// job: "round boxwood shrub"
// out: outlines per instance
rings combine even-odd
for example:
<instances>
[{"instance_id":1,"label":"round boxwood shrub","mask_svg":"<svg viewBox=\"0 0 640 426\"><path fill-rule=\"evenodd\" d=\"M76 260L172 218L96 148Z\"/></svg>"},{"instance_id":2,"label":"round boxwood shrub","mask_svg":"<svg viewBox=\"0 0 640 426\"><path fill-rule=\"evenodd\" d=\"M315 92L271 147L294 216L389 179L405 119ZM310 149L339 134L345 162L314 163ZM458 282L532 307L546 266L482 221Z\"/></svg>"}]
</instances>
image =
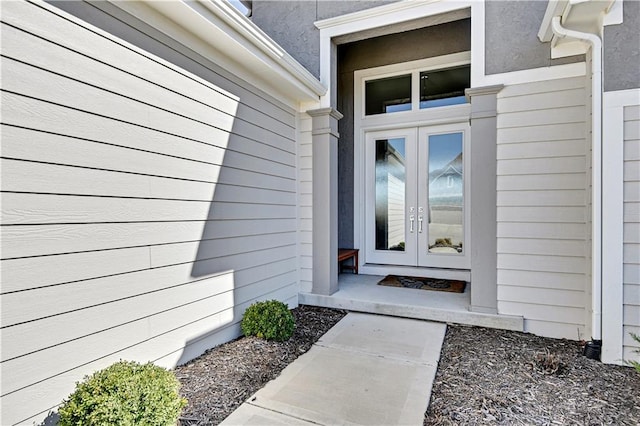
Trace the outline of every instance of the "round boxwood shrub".
<instances>
[{"instance_id":1,"label":"round boxwood shrub","mask_svg":"<svg viewBox=\"0 0 640 426\"><path fill-rule=\"evenodd\" d=\"M76 384L76 389L63 403L59 410L59 426L75 425L117 425L122 426L145 425L164 426L175 425L182 408L186 405L187 401L179 396L179 382L172 372L151 363L141 364L130 361L120 361L87 377L83 381Z\"/></svg>"},{"instance_id":2,"label":"round boxwood shrub","mask_svg":"<svg viewBox=\"0 0 640 426\"><path fill-rule=\"evenodd\" d=\"M241 322L241 326L243 333L247 336L255 336L269 340L284 341L289 339L293 333L295 326L295 319L285 303L275 300L274 300L253 303L245 312Z\"/></svg>"}]
</instances>

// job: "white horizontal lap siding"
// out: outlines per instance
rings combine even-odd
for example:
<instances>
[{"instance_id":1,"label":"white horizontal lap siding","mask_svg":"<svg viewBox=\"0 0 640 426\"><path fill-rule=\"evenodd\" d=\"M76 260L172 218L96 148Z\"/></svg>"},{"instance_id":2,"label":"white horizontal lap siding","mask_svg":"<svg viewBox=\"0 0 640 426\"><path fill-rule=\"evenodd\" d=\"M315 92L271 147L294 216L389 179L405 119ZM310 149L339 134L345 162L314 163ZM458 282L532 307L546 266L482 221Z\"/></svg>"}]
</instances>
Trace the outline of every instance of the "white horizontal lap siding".
<instances>
[{"instance_id":1,"label":"white horizontal lap siding","mask_svg":"<svg viewBox=\"0 0 640 426\"><path fill-rule=\"evenodd\" d=\"M526 331L552 337L585 338L586 319L589 247L587 158L589 149L587 138L585 78L579 77L507 86L498 94L497 199L498 237L498 309L501 314L524 315Z\"/></svg>"},{"instance_id":2,"label":"white horizontal lap siding","mask_svg":"<svg viewBox=\"0 0 640 426\"><path fill-rule=\"evenodd\" d=\"M640 344L631 337L631 332L640 336L640 106L626 106L624 110L624 187L623 270L623 359L628 360L638 360L639 356L637 352L640 348Z\"/></svg>"},{"instance_id":3,"label":"white horizontal lap siding","mask_svg":"<svg viewBox=\"0 0 640 426\"><path fill-rule=\"evenodd\" d=\"M298 120L299 132L298 138L299 142L298 157L298 212L300 279L300 290L304 292L308 292L312 291L313 275L312 271L313 265L312 258L313 254L312 245L312 191L312 118L305 113L301 113Z\"/></svg>"},{"instance_id":4,"label":"white horizontal lap siding","mask_svg":"<svg viewBox=\"0 0 640 426\"><path fill-rule=\"evenodd\" d=\"M154 361L168 368L201 354L205 349L237 336L242 313L254 300L275 298L296 306L299 285L296 111L245 82L222 77L224 70L212 70L207 81L87 25L49 5L7 1L2 6L2 184L2 275L0 324L2 328L2 415L0 425L39 422L73 390L76 380L119 359Z\"/></svg>"}]
</instances>

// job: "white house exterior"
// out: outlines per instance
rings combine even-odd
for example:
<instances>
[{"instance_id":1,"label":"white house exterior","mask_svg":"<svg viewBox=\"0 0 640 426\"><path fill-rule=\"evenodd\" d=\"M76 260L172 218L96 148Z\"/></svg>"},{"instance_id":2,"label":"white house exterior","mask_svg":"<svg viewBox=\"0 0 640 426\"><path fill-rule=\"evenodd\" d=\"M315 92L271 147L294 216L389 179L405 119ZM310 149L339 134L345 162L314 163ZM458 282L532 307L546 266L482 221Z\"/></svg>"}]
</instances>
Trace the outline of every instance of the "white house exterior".
<instances>
[{"instance_id":1,"label":"white house exterior","mask_svg":"<svg viewBox=\"0 0 640 426\"><path fill-rule=\"evenodd\" d=\"M222 0L147 2L41 2L37 0L2 2L1 204L0 425L41 423L84 376L123 358L173 367L239 335L241 314L253 301L276 298L294 307L300 302L340 307L333 296L339 290L337 246L360 248L360 273L382 275L389 272L462 278L468 281L468 313L488 323L551 337L602 341L602 360L611 364L638 358L630 333L640 334L640 72L640 2L630 1L489 2L458 0L379 2L252 2L250 19ZM437 168L437 157L451 160L462 177L462 207L431 221L428 175ZM392 232L387 248L376 247L375 144L397 139L392 161L407 173L389 173L386 212ZM469 69L469 79L455 104L424 108L431 95L419 85L449 69ZM370 113L367 104L374 82L410 80L409 94L380 97L398 112ZM441 135L457 135L460 151L434 148ZM432 248L434 235L454 238L448 252Z\"/></svg>"},{"instance_id":2,"label":"white house exterior","mask_svg":"<svg viewBox=\"0 0 640 426\"><path fill-rule=\"evenodd\" d=\"M121 359L149 360L170 368L240 334L239 321L245 308L258 299L278 299L297 307L299 293L297 163L301 103L316 101L324 89L313 77L226 3L127 3L130 14L112 4L67 3L79 16L67 13L53 3L2 1L2 385L2 425L39 423L67 396L82 377ZM113 25L109 33L82 20L83 13Z\"/></svg>"},{"instance_id":3,"label":"white house exterior","mask_svg":"<svg viewBox=\"0 0 640 426\"><path fill-rule=\"evenodd\" d=\"M359 270L382 275L391 270L417 274L426 272L454 276L467 269L471 295L469 310L523 318L523 330L546 336L603 341L602 361L616 363L633 356L634 343L629 334L639 330L637 201L636 138L639 127L634 115L640 102L638 3L617 1L485 2L375 2L346 2L339 6L319 1L284 3L255 0L251 18L328 86L321 105L336 108L346 116L339 122L338 160L339 188L337 228L313 229L320 235L338 235L340 246L353 246L365 251ZM368 205L366 147L371 134L406 132L408 140L438 127L459 125L470 122L470 142L466 154L472 182L468 198L470 246L470 263L449 264L440 260L430 263L401 259L390 252L384 260L366 245L373 239L366 210ZM456 66L470 63L469 103L423 112L418 106L417 83L410 111L368 115L365 110L367 83L410 74L414 76L421 71ZM315 278L328 268L323 263L316 272L317 260L333 258L316 254L319 247L314 245L314 262L302 283L301 300L337 306L328 295L339 287L328 280L323 288ZM312 213L324 215L323 205ZM301 20L288 19L293 15L305 17Z\"/></svg>"}]
</instances>

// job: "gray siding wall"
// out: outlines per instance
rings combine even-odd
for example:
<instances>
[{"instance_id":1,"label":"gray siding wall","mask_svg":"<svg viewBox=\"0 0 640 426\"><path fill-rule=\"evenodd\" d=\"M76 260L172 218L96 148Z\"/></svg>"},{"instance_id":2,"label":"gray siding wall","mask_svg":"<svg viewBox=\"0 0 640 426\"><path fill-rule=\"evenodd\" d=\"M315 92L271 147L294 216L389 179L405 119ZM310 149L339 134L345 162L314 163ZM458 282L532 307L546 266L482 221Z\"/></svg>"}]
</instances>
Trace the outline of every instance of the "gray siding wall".
<instances>
[{"instance_id":1,"label":"gray siding wall","mask_svg":"<svg viewBox=\"0 0 640 426\"><path fill-rule=\"evenodd\" d=\"M194 69L200 77L45 4L2 2L2 286L0 294L2 343L2 425L40 421L72 391L76 380L119 359L150 361L169 367L185 362L213 346L237 336L242 312L253 300L275 298L296 306L298 293L296 179L296 112L204 59L183 57L174 49L94 9L83 9L107 26L120 26L122 33L136 36L136 42Z\"/></svg>"},{"instance_id":2,"label":"gray siding wall","mask_svg":"<svg viewBox=\"0 0 640 426\"><path fill-rule=\"evenodd\" d=\"M339 45L338 50L338 98L337 109L345 116L339 122L340 139L338 144L339 208L339 247L353 247L353 225L354 177L353 173L354 159L354 71L369 68L438 56L470 50L471 28L469 18L435 26L373 38L357 42Z\"/></svg>"},{"instance_id":3,"label":"gray siding wall","mask_svg":"<svg viewBox=\"0 0 640 426\"><path fill-rule=\"evenodd\" d=\"M623 4L623 24L607 26L604 29L604 91L612 91L639 88L640 84L640 42L640 2L625 0Z\"/></svg>"},{"instance_id":4,"label":"gray siding wall","mask_svg":"<svg viewBox=\"0 0 640 426\"><path fill-rule=\"evenodd\" d=\"M313 232L313 187L312 126L312 118L305 113L299 114L298 129L299 133L298 138L299 145L298 150L298 188L299 195L298 202L299 207L298 216L299 244L300 286L300 291L305 292L311 292L313 284L313 240L312 236Z\"/></svg>"},{"instance_id":5,"label":"gray siding wall","mask_svg":"<svg viewBox=\"0 0 640 426\"><path fill-rule=\"evenodd\" d=\"M624 207L623 268L624 294L623 318L624 330L623 341L623 356L624 360L638 359L637 351L640 345L631 337L630 332L640 336L640 106L626 106L624 110Z\"/></svg>"},{"instance_id":6,"label":"gray siding wall","mask_svg":"<svg viewBox=\"0 0 640 426\"><path fill-rule=\"evenodd\" d=\"M525 316L525 331L545 336L575 339L588 338L587 319L589 306L588 287L590 279L590 199L588 117L588 82L585 76L506 86L498 95L497 143L498 297L498 313Z\"/></svg>"}]
</instances>

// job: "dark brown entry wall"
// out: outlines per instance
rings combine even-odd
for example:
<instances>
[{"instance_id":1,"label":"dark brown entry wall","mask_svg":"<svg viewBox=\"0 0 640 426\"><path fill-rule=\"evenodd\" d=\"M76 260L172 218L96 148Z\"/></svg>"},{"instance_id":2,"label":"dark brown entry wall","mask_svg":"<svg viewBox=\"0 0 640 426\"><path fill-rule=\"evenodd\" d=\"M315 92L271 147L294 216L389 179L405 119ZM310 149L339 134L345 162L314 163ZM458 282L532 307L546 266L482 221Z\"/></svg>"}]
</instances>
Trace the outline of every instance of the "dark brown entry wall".
<instances>
[{"instance_id":1,"label":"dark brown entry wall","mask_svg":"<svg viewBox=\"0 0 640 426\"><path fill-rule=\"evenodd\" d=\"M354 196L354 71L358 70L439 56L471 50L471 22L468 18L446 23L339 45L337 69L338 86L337 109L345 116L339 122L338 165L338 239L339 247L354 247L353 234L354 224L353 220Z\"/></svg>"}]
</instances>

